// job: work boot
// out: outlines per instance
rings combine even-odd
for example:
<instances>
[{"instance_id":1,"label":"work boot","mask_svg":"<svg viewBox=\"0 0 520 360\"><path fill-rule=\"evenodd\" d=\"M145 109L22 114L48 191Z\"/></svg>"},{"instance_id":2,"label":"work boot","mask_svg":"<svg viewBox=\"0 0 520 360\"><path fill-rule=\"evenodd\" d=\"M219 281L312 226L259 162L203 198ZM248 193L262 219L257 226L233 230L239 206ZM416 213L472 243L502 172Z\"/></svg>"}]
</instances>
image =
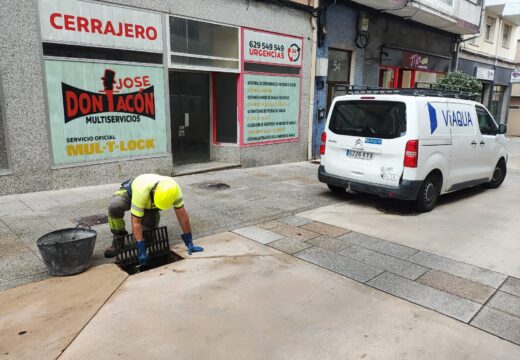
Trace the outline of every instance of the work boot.
<instances>
[{"instance_id":1,"label":"work boot","mask_svg":"<svg viewBox=\"0 0 520 360\"><path fill-rule=\"evenodd\" d=\"M113 234L113 238L111 246L105 250L104 256L107 258L112 258L118 255L121 250L123 249L124 243L124 236L129 234L128 233L127 231L120 231L122 232L115 233Z\"/></svg>"}]
</instances>

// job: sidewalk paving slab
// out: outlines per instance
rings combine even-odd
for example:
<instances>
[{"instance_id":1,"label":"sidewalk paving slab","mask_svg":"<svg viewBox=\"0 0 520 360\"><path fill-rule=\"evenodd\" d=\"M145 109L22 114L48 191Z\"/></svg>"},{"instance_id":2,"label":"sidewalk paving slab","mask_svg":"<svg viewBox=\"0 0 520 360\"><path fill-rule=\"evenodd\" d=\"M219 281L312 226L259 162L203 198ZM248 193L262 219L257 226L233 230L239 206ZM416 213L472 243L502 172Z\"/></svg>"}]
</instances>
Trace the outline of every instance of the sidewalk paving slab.
<instances>
[{"instance_id":1,"label":"sidewalk paving slab","mask_svg":"<svg viewBox=\"0 0 520 360\"><path fill-rule=\"evenodd\" d=\"M307 243L318 247L328 251L335 252L339 252L347 247L351 246L351 243L337 238L328 237L328 236L323 235L318 237L304 241Z\"/></svg>"},{"instance_id":2,"label":"sidewalk paving slab","mask_svg":"<svg viewBox=\"0 0 520 360\"><path fill-rule=\"evenodd\" d=\"M248 227L242 228L234 230L235 233L243 236L258 242L262 244L266 244L283 238L284 236L280 234L274 232L270 230L268 230L255 226L250 226Z\"/></svg>"},{"instance_id":3,"label":"sidewalk paving slab","mask_svg":"<svg viewBox=\"0 0 520 360\"><path fill-rule=\"evenodd\" d=\"M520 345L520 318L513 316L487 306L484 306L471 322L471 325L501 337L501 338L506 339L516 344ZM520 355L515 356L511 355L510 359L518 359Z\"/></svg>"},{"instance_id":4,"label":"sidewalk paving slab","mask_svg":"<svg viewBox=\"0 0 520 360\"><path fill-rule=\"evenodd\" d=\"M99 309L125 279L128 275L114 265L104 265L89 270L76 276L52 278L0 292L0 356L9 359L56 359L61 353L91 319Z\"/></svg>"},{"instance_id":5,"label":"sidewalk paving slab","mask_svg":"<svg viewBox=\"0 0 520 360\"><path fill-rule=\"evenodd\" d=\"M312 247L295 254L296 257L337 273L363 283L382 273L383 270L362 263L347 257L315 247Z\"/></svg>"},{"instance_id":6,"label":"sidewalk paving slab","mask_svg":"<svg viewBox=\"0 0 520 360\"><path fill-rule=\"evenodd\" d=\"M411 256L417 252L417 250L404 246L373 237L363 234L355 232L351 232L339 237L339 239L350 242L352 245L356 245L364 247L369 249L375 251L398 258L402 259L406 259Z\"/></svg>"},{"instance_id":7,"label":"sidewalk paving slab","mask_svg":"<svg viewBox=\"0 0 520 360\"><path fill-rule=\"evenodd\" d=\"M496 289L488 286L452 275L436 270L430 270L429 272L420 277L417 281L424 285L426 285L458 296L478 303L483 304L492 296Z\"/></svg>"},{"instance_id":8,"label":"sidewalk paving slab","mask_svg":"<svg viewBox=\"0 0 520 360\"><path fill-rule=\"evenodd\" d=\"M366 283L373 287L412 302L429 308L464 322L469 322L476 313L480 309L481 305L471 301L459 297L424 285L393 274L386 272Z\"/></svg>"},{"instance_id":9,"label":"sidewalk paving slab","mask_svg":"<svg viewBox=\"0 0 520 360\"><path fill-rule=\"evenodd\" d=\"M206 251L168 265L129 277L63 353L60 359L216 359L377 359L415 359L439 360L443 359L502 360L520 357L520 347L432 311L391 296L247 239L228 233L217 240L213 237L197 240L198 244L205 247ZM217 256L212 247L225 243L228 236L234 236L226 246L231 252ZM251 249L267 248L269 255L264 252L251 254Z\"/></svg>"},{"instance_id":10,"label":"sidewalk paving slab","mask_svg":"<svg viewBox=\"0 0 520 360\"><path fill-rule=\"evenodd\" d=\"M282 238L282 239L271 242L267 245L285 253L292 254L303 250L308 248L312 246L312 245L302 241L290 238Z\"/></svg>"},{"instance_id":11,"label":"sidewalk paving slab","mask_svg":"<svg viewBox=\"0 0 520 360\"><path fill-rule=\"evenodd\" d=\"M500 291L497 291L494 295L489 301L486 305L495 309L516 317L520 319L520 298L516 296Z\"/></svg>"},{"instance_id":12,"label":"sidewalk paving slab","mask_svg":"<svg viewBox=\"0 0 520 360\"><path fill-rule=\"evenodd\" d=\"M444 257L430 253L420 251L406 260L424 266L451 274L460 277L492 287L497 288L506 280L507 276L490 270L463 263Z\"/></svg>"},{"instance_id":13,"label":"sidewalk paving slab","mask_svg":"<svg viewBox=\"0 0 520 360\"><path fill-rule=\"evenodd\" d=\"M394 257L355 245L353 245L339 252L340 255L346 256L358 261L412 280L416 279L428 271L429 269L398 258Z\"/></svg>"},{"instance_id":14,"label":"sidewalk paving slab","mask_svg":"<svg viewBox=\"0 0 520 360\"><path fill-rule=\"evenodd\" d=\"M500 289L500 290L511 294L520 297L520 279L512 277L509 277Z\"/></svg>"}]
</instances>

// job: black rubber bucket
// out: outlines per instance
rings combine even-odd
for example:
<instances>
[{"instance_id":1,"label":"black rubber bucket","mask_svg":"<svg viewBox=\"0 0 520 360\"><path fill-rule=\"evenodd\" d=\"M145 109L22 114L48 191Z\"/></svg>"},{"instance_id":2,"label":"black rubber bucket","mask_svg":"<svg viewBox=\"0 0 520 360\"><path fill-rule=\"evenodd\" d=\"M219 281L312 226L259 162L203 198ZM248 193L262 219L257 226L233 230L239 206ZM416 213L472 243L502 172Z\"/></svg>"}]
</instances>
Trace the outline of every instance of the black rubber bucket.
<instances>
[{"instance_id":1,"label":"black rubber bucket","mask_svg":"<svg viewBox=\"0 0 520 360\"><path fill-rule=\"evenodd\" d=\"M54 231L43 236L37 240L37 245L50 275L55 276L66 276L81 273L89 268L97 236L97 232L93 230L87 224L88 228L81 228L79 223L75 228L70 228Z\"/></svg>"}]
</instances>

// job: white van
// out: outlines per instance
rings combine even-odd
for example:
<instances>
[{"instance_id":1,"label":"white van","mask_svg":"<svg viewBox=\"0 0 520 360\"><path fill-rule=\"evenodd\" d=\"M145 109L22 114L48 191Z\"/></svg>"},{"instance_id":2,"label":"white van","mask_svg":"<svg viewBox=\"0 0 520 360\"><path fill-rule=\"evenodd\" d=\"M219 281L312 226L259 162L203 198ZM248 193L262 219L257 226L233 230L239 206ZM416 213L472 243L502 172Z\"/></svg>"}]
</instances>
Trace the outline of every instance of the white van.
<instances>
[{"instance_id":1,"label":"white van","mask_svg":"<svg viewBox=\"0 0 520 360\"><path fill-rule=\"evenodd\" d=\"M415 201L417 210L424 212L430 211L435 205L440 194L448 193L464 188L483 184L490 188L498 188L505 178L508 156L504 134L506 130L505 124L498 126L489 112L483 105L473 101L446 97L366 93L335 97L321 139L321 163L318 174L319 180L327 184L332 191L341 192L348 190L374 194L384 197Z\"/></svg>"}]
</instances>

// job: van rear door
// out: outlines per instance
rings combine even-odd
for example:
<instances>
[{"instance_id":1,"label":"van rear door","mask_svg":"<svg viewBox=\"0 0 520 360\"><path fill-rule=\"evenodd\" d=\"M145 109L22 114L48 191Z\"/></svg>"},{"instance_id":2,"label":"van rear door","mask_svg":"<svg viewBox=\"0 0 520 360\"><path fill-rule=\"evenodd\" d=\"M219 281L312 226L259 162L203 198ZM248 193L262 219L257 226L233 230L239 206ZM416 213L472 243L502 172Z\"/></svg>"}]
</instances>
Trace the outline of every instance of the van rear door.
<instances>
[{"instance_id":1,"label":"van rear door","mask_svg":"<svg viewBox=\"0 0 520 360\"><path fill-rule=\"evenodd\" d=\"M407 107L404 102L392 100L340 100L336 101L326 129L327 138L326 149L326 155L321 159L327 173L357 181L383 185L397 186L403 173L403 160L406 141L404 135L407 129Z\"/></svg>"}]
</instances>

